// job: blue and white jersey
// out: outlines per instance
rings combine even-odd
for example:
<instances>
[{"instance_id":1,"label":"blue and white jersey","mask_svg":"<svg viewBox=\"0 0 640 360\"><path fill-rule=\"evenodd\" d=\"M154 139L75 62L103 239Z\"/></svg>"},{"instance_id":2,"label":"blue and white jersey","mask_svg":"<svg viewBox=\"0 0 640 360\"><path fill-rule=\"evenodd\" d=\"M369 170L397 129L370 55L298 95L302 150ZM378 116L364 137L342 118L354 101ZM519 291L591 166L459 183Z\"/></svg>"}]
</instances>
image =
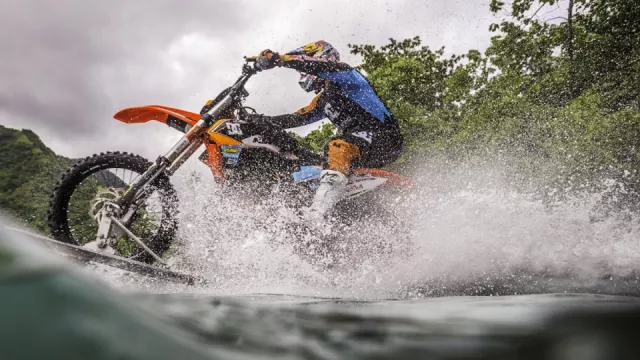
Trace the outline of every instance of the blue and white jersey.
<instances>
[{"instance_id":1,"label":"blue and white jersey","mask_svg":"<svg viewBox=\"0 0 640 360\"><path fill-rule=\"evenodd\" d=\"M398 125L396 120L364 76L359 71L344 63L330 61L306 56L284 55L282 66L294 69L304 73L313 75L326 80L325 86L313 100L310 104L300 109L296 113L274 117L277 123L283 124L287 127L296 127L315 122L326 118L335 124L342 132L349 133L360 131L371 131L397 129Z\"/></svg>"}]
</instances>

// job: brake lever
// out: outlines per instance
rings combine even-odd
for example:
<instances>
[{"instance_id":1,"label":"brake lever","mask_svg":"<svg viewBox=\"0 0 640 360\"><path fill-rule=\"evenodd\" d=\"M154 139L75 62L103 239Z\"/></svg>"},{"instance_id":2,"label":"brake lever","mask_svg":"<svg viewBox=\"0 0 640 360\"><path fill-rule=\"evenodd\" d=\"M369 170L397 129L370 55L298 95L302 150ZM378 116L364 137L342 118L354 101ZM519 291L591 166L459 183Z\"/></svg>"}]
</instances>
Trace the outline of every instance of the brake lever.
<instances>
[{"instance_id":1,"label":"brake lever","mask_svg":"<svg viewBox=\"0 0 640 360\"><path fill-rule=\"evenodd\" d=\"M245 63L242 68L243 74L248 74L253 75L257 73L257 70L252 66L248 64L250 63Z\"/></svg>"},{"instance_id":2,"label":"brake lever","mask_svg":"<svg viewBox=\"0 0 640 360\"><path fill-rule=\"evenodd\" d=\"M255 64L258 58L257 56L253 56L249 57L245 56L244 55L245 63L243 67L243 72L254 75L255 73L256 75L258 71L259 73L259 69L256 69ZM253 63L253 66L248 64Z\"/></svg>"}]
</instances>

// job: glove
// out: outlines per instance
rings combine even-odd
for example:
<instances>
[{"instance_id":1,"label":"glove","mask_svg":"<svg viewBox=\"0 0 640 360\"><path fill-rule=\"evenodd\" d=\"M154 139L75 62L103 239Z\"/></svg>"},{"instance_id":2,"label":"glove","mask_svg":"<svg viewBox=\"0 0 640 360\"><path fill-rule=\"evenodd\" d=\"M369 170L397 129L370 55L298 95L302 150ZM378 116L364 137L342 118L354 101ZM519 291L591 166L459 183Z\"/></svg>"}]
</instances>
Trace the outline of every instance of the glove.
<instances>
[{"instance_id":1,"label":"glove","mask_svg":"<svg viewBox=\"0 0 640 360\"><path fill-rule=\"evenodd\" d=\"M279 54L268 49L262 51L255 61L254 68L259 71L275 68L274 67L280 64L280 56Z\"/></svg>"}]
</instances>

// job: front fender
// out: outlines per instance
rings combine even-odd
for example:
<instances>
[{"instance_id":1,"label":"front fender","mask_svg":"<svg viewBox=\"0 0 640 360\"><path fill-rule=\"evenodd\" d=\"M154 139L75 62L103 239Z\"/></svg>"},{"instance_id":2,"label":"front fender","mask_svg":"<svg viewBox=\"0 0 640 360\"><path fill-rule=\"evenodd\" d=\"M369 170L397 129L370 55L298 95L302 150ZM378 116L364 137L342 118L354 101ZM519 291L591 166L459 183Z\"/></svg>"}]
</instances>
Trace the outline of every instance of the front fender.
<instances>
[{"instance_id":1,"label":"front fender","mask_svg":"<svg viewBox=\"0 0 640 360\"><path fill-rule=\"evenodd\" d=\"M198 114L174 108L158 105L147 106L127 108L119 111L113 116L115 119L129 124L134 123L143 123L154 120L168 125L173 127L182 128L188 125L192 126L202 117Z\"/></svg>"}]
</instances>

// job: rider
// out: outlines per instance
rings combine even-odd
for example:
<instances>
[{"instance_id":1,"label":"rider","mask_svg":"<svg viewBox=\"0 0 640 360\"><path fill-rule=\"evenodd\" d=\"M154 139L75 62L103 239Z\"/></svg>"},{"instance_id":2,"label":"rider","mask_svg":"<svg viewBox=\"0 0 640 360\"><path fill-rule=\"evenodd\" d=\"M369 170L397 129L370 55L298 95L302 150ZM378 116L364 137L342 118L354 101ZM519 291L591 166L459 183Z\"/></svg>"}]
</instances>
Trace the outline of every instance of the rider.
<instances>
[{"instance_id":1,"label":"rider","mask_svg":"<svg viewBox=\"0 0 640 360\"><path fill-rule=\"evenodd\" d=\"M283 128L292 128L312 123L328 117L342 134L331 139L324 148L327 161L321 174L320 182L307 216L312 220L319 221L338 202L344 193L348 175L353 166L379 168L395 161L402 154L403 138L396 120L366 79L359 71L340 61L340 55L332 45L324 41L315 41L282 55L267 49L256 58L255 67L258 72L279 66L297 70L301 75L298 83L307 92L315 91L317 94L309 104L292 114L273 116L250 114L246 121L257 123L268 123Z\"/></svg>"}]
</instances>

